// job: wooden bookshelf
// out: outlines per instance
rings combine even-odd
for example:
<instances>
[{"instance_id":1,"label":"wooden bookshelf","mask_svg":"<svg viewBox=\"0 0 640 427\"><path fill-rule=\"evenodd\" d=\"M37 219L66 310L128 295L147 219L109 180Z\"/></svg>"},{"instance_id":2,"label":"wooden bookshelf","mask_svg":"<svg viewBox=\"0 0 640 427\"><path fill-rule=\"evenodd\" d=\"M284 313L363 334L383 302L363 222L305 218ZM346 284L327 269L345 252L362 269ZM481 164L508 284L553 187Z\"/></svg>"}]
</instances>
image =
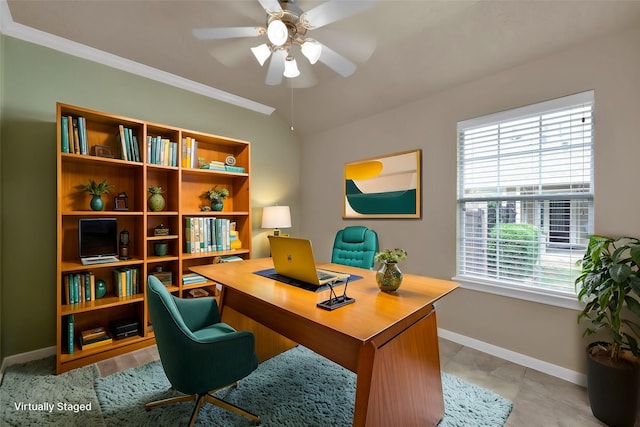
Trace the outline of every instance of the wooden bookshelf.
<instances>
[{"instance_id":1,"label":"wooden bookshelf","mask_svg":"<svg viewBox=\"0 0 640 427\"><path fill-rule=\"evenodd\" d=\"M251 257L250 146L248 142L125 117L57 102L57 267L56 330L57 356L56 371L60 373L150 345L155 342L146 301L146 278L159 267L172 273L170 291L180 297L189 297L189 290L203 287L211 296L216 294L215 283L208 281L202 284L182 284L182 277L191 266L216 262L217 257L235 255L246 259ZM129 259L107 264L82 265L78 252L78 221L82 218L117 218L119 232L125 229L129 232ZM221 218L234 222L241 246L230 249L185 254L185 221L186 217ZM85 350L79 348L77 337L81 331L103 326L109 328L111 321L134 319L140 324L139 335ZM106 281L107 292L104 297L67 304L65 275L90 271L95 278ZM73 138L68 127L64 137L63 125L70 118L83 117L86 124L85 149L83 153L67 152L66 138ZM116 187L103 197L105 207L103 211L92 211L89 205L91 195L78 189L78 185L87 183L90 179L101 181L105 179ZM116 296L113 269L124 268L139 270L138 291L126 296ZM169 162L158 164L156 158L152 160L147 146L148 136L178 143L173 165ZM230 194L221 212L201 210L211 202L201 196L215 185L229 189ZM137 140L138 157L123 161L120 125L130 129ZM163 187L166 206L161 212L150 212L147 203L149 185ZM235 159L235 170L201 169L201 163L225 162L230 155ZM124 191L128 199L128 210L114 210L114 196ZM197 141L197 149L186 155L181 146L188 139ZM73 317L73 352L69 351L69 316ZM167 254L155 255L155 244L161 242L167 244ZM161 225L169 229L168 235L156 236L153 231ZM99 149L114 157L96 157L96 145Z\"/></svg>"}]
</instances>

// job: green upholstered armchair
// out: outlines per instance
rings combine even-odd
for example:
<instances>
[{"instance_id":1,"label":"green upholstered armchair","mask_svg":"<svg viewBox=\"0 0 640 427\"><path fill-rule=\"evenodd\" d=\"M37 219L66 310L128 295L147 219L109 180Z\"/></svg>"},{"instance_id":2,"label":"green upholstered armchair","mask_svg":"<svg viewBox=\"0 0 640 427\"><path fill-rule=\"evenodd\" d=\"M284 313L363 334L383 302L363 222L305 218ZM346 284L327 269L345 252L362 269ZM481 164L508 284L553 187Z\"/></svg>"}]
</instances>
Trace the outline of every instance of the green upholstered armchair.
<instances>
[{"instance_id":1,"label":"green upholstered armchair","mask_svg":"<svg viewBox=\"0 0 640 427\"><path fill-rule=\"evenodd\" d=\"M254 335L249 331L236 331L230 326L221 322L216 300L212 298L181 299L173 296L155 276L148 276L148 305L161 362L166 375L173 388L186 395L145 404L147 410L158 405L192 400L196 401L189 425L194 425L199 411L205 401L248 417L259 425L259 417L212 395L214 391L232 385L237 385L237 381L252 373L258 367L258 360L254 350L255 344Z\"/></svg>"},{"instance_id":2,"label":"green upholstered armchair","mask_svg":"<svg viewBox=\"0 0 640 427\"><path fill-rule=\"evenodd\" d=\"M351 266L372 269L374 264L374 257L379 248L377 233L373 230L369 229L364 226L348 226L343 229L338 231L335 238L333 248L331 262Z\"/></svg>"}]
</instances>

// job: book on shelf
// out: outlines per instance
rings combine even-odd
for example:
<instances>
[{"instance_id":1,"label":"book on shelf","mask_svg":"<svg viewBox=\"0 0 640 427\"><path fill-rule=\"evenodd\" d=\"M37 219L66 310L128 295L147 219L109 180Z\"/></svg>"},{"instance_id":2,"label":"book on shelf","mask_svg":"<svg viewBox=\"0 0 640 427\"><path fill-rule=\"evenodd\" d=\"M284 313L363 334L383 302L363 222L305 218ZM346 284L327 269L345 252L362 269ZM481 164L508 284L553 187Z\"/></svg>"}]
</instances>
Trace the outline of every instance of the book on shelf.
<instances>
[{"instance_id":1,"label":"book on shelf","mask_svg":"<svg viewBox=\"0 0 640 427\"><path fill-rule=\"evenodd\" d=\"M80 149L78 122L77 118L72 118L73 133L74 145L74 153L77 154L81 154Z\"/></svg>"},{"instance_id":2,"label":"book on shelf","mask_svg":"<svg viewBox=\"0 0 640 427\"><path fill-rule=\"evenodd\" d=\"M209 291L208 293L205 289L199 288L195 288L197 289L190 289L188 293L190 297L195 298L208 297L209 295Z\"/></svg>"},{"instance_id":3,"label":"book on shelf","mask_svg":"<svg viewBox=\"0 0 640 427\"><path fill-rule=\"evenodd\" d=\"M118 130L117 135L120 141L121 159L134 162L141 162L139 151L137 136L133 133L133 129L124 126L123 124L118 125Z\"/></svg>"},{"instance_id":4,"label":"book on shelf","mask_svg":"<svg viewBox=\"0 0 640 427\"><path fill-rule=\"evenodd\" d=\"M69 153L74 153L75 151L74 130L73 121L73 117L71 116L67 116L67 132L69 140Z\"/></svg>"},{"instance_id":5,"label":"book on shelf","mask_svg":"<svg viewBox=\"0 0 640 427\"><path fill-rule=\"evenodd\" d=\"M148 163L167 166L177 166L177 156L178 144L170 139L159 136L154 137L149 135L148 134L146 146Z\"/></svg>"},{"instance_id":6,"label":"book on shelf","mask_svg":"<svg viewBox=\"0 0 640 427\"><path fill-rule=\"evenodd\" d=\"M106 328L101 326L102 327L99 327L87 330L81 331L80 335L83 342L88 342L91 340L102 337L106 334Z\"/></svg>"},{"instance_id":7,"label":"book on shelf","mask_svg":"<svg viewBox=\"0 0 640 427\"><path fill-rule=\"evenodd\" d=\"M132 134L132 140L133 156L136 162L141 162L140 151L136 134Z\"/></svg>"},{"instance_id":8,"label":"book on shelf","mask_svg":"<svg viewBox=\"0 0 640 427\"><path fill-rule=\"evenodd\" d=\"M164 286L171 286L172 284L172 272L168 271L163 271L161 272L153 272L152 275L156 277Z\"/></svg>"},{"instance_id":9,"label":"book on shelf","mask_svg":"<svg viewBox=\"0 0 640 427\"><path fill-rule=\"evenodd\" d=\"M233 262L244 261L242 260L244 259L239 256L232 255L232 256L215 257L215 262L220 263L224 263Z\"/></svg>"},{"instance_id":10,"label":"book on shelf","mask_svg":"<svg viewBox=\"0 0 640 427\"><path fill-rule=\"evenodd\" d=\"M88 154L88 146L86 130L86 120L83 116L78 116L77 119L78 126L79 146L79 154L86 155Z\"/></svg>"},{"instance_id":11,"label":"book on shelf","mask_svg":"<svg viewBox=\"0 0 640 427\"><path fill-rule=\"evenodd\" d=\"M119 297L131 296L140 293L140 269L137 267L124 267L120 268L112 269L114 287L116 296Z\"/></svg>"},{"instance_id":12,"label":"book on shelf","mask_svg":"<svg viewBox=\"0 0 640 427\"><path fill-rule=\"evenodd\" d=\"M240 166L225 165L224 167L226 171L230 172L243 173L245 172L245 168Z\"/></svg>"},{"instance_id":13,"label":"book on shelf","mask_svg":"<svg viewBox=\"0 0 640 427\"><path fill-rule=\"evenodd\" d=\"M95 300L95 275L91 272L80 272L78 273L71 273L65 274L63 278L64 288L64 299L66 304L74 304L86 301L91 301Z\"/></svg>"},{"instance_id":14,"label":"book on shelf","mask_svg":"<svg viewBox=\"0 0 640 427\"><path fill-rule=\"evenodd\" d=\"M60 124L61 132L61 151L64 153L70 153L69 148L70 150L69 143L69 136L68 121L68 117L62 115L61 120L61 126Z\"/></svg>"},{"instance_id":15,"label":"book on shelf","mask_svg":"<svg viewBox=\"0 0 640 427\"><path fill-rule=\"evenodd\" d=\"M206 283L207 279L204 277L195 273L185 273L182 278L183 284L188 285L186 284Z\"/></svg>"},{"instance_id":16,"label":"book on shelf","mask_svg":"<svg viewBox=\"0 0 640 427\"><path fill-rule=\"evenodd\" d=\"M187 168L199 168L197 153L198 142L195 138L189 137L183 137L181 150L182 154L182 167Z\"/></svg>"},{"instance_id":17,"label":"book on shelf","mask_svg":"<svg viewBox=\"0 0 640 427\"><path fill-rule=\"evenodd\" d=\"M105 328L100 327L90 330L81 332L79 337L80 349L85 350L110 344L114 341L111 336ZM85 333L87 334L85 337Z\"/></svg>"},{"instance_id":18,"label":"book on shelf","mask_svg":"<svg viewBox=\"0 0 640 427\"><path fill-rule=\"evenodd\" d=\"M68 354L74 354L74 335L75 337L74 328L74 314L66 315L62 326L66 329L62 333L63 339L67 349Z\"/></svg>"},{"instance_id":19,"label":"book on shelf","mask_svg":"<svg viewBox=\"0 0 640 427\"><path fill-rule=\"evenodd\" d=\"M185 253L190 254L224 250L231 250L231 221L228 219L212 217L185 217Z\"/></svg>"}]
</instances>

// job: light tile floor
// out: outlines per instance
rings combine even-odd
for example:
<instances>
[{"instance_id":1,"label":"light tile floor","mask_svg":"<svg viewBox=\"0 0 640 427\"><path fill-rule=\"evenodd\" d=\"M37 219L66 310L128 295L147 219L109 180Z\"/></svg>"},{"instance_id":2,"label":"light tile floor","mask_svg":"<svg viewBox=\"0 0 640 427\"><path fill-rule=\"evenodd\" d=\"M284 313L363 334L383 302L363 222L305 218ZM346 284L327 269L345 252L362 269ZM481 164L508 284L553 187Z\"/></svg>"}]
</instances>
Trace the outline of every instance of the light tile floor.
<instances>
[{"instance_id":1,"label":"light tile floor","mask_svg":"<svg viewBox=\"0 0 640 427\"><path fill-rule=\"evenodd\" d=\"M444 371L491 390L514 402L513 410L507 421L506 427L605 427L591 413L585 388L540 372L487 354L440 338L441 367ZM129 368L142 365L159 358L156 346L146 348L97 363L102 376L106 376ZM640 419L636 423L636 427L640 427Z\"/></svg>"}]
</instances>

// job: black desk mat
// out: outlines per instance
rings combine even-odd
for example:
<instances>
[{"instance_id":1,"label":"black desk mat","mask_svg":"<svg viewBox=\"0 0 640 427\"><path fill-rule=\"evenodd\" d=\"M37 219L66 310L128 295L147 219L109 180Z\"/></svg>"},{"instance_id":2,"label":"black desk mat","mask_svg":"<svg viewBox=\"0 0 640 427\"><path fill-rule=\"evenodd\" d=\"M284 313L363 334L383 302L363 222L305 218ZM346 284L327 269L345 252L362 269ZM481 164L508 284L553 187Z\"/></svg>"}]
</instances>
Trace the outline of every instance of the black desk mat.
<instances>
[{"instance_id":1,"label":"black desk mat","mask_svg":"<svg viewBox=\"0 0 640 427\"><path fill-rule=\"evenodd\" d=\"M313 292L319 292L330 289L328 285L319 286L285 276L276 273L274 268L260 270L252 273L281 282L306 290ZM362 279L362 276L354 275L350 275L348 282L350 283L356 280ZM342 281L338 281L333 285L339 286L347 282L347 280Z\"/></svg>"}]
</instances>

